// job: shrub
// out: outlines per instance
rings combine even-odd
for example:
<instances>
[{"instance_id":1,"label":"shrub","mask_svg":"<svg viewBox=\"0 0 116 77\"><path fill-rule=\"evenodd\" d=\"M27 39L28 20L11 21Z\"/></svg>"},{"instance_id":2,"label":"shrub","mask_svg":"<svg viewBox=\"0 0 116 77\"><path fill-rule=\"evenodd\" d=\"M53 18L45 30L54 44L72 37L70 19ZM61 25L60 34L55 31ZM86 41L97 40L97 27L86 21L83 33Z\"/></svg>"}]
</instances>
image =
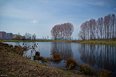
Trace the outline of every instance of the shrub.
<instances>
[{"instance_id":1,"label":"shrub","mask_svg":"<svg viewBox=\"0 0 116 77\"><path fill-rule=\"evenodd\" d=\"M84 73L82 74L90 75L94 75L95 74L95 70L87 64L81 64L80 67L80 72Z\"/></svg>"},{"instance_id":2,"label":"shrub","mask_svg":"<svg viewBox=\"0 0 116 77\"><path fill-rule=\"evenodd\" d=\"M70 58L66 60L66 66L68 69L72 69L76 67L77 65L76 61L74 59Z\"/></svg>"},{"instance_id":3,"label":"shrub","mask_svg":"<svg viewBox=\"0 0 116 77\"><path fill-rule=\"evenodd\" d=\"M110 77L111 73L110 71L102 69L103 70L99 71L98 76L101 77Z\"/></svg>"},{"instance_id":4,"label":"shrub","mask_svg":"<svg viewBox=\"0 0 116 77\"><path fill-rule=\"evenodd\" d=\"M40 52L37 51L35 54L36 56L40 56Z\"/></svg>"},{"instance_id":5,"label":"shrub","mask_svg":"<svg viewBox=\"0 0 116 77\"><path fill-rule=\"evenodd\" d=\"M61 55L57 53L55 53L52 55L53 61L56 61L57 62L62 60Z\"/></svg>"},{"instance_id":6,"label":"shrub","mask_svg":"<svg viewBox=\"0 0 116 77\"><path fill-rule=\"evenodd\" d=\"M41 57L40 56L40 52L36 52L34 58L34 60L41 60L43 58Z\"/></svg>"}]
</instances>

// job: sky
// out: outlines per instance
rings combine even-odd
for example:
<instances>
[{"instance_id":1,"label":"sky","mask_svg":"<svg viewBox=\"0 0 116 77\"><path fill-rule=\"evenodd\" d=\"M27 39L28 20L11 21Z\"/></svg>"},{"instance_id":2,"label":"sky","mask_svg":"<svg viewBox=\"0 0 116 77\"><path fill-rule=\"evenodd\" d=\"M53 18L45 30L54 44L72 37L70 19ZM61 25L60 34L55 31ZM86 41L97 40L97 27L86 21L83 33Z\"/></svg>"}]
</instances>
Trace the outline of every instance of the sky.
<instances>
[{"instance_id":1,"label":"sky","mask_svg":"<svg viewBox=\"0 0 116 77\"><path fill-rule=\"evenodd\" d=\"M80 25L84 22L93 18L94 19L96 19L100 17L103 17L109 14L116 14L116 0L0 0L0 31L2 31L11 32L15 34L19 33L22 35L23 35L27 32L33 34L35 33L36 34L38 38L46 37L47 36L51 37L51 32L50 32L53 26L57 24L67 23L68 22L72 23L74 27L74 31L72 37L75 39L79 38L78 37L78 33L80 29Z\"/></svg>"}]
</instances>

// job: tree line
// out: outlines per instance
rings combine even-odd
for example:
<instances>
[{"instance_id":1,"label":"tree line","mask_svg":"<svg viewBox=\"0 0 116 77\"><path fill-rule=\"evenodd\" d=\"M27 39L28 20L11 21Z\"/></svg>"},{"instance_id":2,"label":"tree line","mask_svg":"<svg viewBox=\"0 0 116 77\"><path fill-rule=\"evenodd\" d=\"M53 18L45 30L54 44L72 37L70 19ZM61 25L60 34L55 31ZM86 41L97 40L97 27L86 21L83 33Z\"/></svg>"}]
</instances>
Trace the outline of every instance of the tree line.
<instances>
[{"instance_id":1,"label":"tree line","mask_svg":"<svg viewBox=\"0 0 116 77\"><path fill-rule=\"evenodd\" d=\"M35 34L25 33L24 35L20 35L20 33L16 34L15 33L13 39L18 40L36 40L36 35Z\"/></svg>"},{"instance_id":2,"label":"tree line","mask_svg":"<svg viewBox=\"0 0 116 77\"><path fill-rule=\"evenodd\" d=\"M96 19L98 20L93 19L89 19L91 20L85 22L81 24L80 29L81 29L79 33L79 38L82 40L86 40L101 39L116 39L116 15L114 14L109 14L109 15Z\"/></svg>"},{"instance_id":3,"label":"tree line","mask_svg":"<svg viewBox=\"0 0 116 77\"><path fill-rule=\"evenodd\" d=\"M80 40L88 40L103 39L116 39L116 15L114 14L109 14L109 15L96 19L98 20L92 19L88 20L81 24L80 29L78 36ZM71 23L62 23L64 24L60 24L54 25L54 26L51 31L52 38L56 40L58 39L63 40L71 40L71 36L74 30L73 24ZM25 33L25 35L23 36L19 34L15 34L13 35L13 39L22 40L36 40L36 36L34 33L33 35L29 33Z\"/></svg>"}]
</instances>

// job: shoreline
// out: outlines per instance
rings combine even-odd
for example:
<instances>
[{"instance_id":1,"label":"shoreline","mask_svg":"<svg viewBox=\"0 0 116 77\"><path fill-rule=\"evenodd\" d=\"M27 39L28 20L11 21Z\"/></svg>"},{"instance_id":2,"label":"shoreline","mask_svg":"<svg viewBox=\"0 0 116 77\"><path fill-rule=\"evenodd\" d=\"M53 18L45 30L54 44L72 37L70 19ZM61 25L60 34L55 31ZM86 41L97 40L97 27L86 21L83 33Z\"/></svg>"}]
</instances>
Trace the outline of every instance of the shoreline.
<instances>
[{"instance_id":1,"label":"shoreline","mask_svg":"<svg viewBox=\"0 0 116 77\"><path fill-rule=\"evenodd\" d=\"M95 44L108 45L116 45L116 40L82 40L84 41L79 41L79 43L84 44Z\"/></svg>"},{"instance_id":2,"label":"shoreline","mask_svg":"<svg viewBox=\"0 0 116 77\"><path fill-rule=\"evenodd\" d=\"M2 76L9 77L86 77L86 75L82 74L80 74L74 73L69 70L64 70L59 68L53 67L48 66L43 64L38 63L38 61L34 61L22 56L23 54L22 55L23 51L23 48L19 46L15 46L17 47L15 48L11 45L6 44L2 43L0 43L0 77Z\"/></svg>"},{"instance_id":3,"label":"shoreline","mask_svg":"<svg viewBox=\"0 0 116 77\"><path fill-rule=\"evenodd\" d=\"M20 77L18 76L25 77L39 77L37 76L42 77L95 77L99 75L101 77L102 77L101 75L105 73L105 75L106 77L110 75L110 71L104 70L100 71L96 73L96 70L95 70L86 64L79 65L77 64L80 69L80 70L75 71L71 70L64 70L59 68L53 67L48 66L43 64L38 63L38 61L34 61L22 56L25 49L26 48L20 47L22 46L17 46L13 47L12 45L4 44L5 43L0 43L0 63L1 61L0 68L0 75L8 75L5 77ZM73 61L72 59L71 62ZM104 75L102 76L104 77ZM69 62L70 64L70 61Z\"/></svg>"},{"instance_id":4,"label":"shoreline","mask_svg":"<svg viewBox=\"0 0 116 77\"><path fill-rule=\"evenodd\" d=\"M87 44L101 44L112 45L116 45L116 39L114 40L0 40L0 42L65 42L74 43Z\"/></svg>"},{"instance_id":5,"label":"shoreline","mask_svg":"<svg viewBox=\"0 0 116 77\"><path fill-rule=\"evenodd\" d=\"M73 42L73 40L0 40L0 42Z\"/></svg>"}]
</instances>

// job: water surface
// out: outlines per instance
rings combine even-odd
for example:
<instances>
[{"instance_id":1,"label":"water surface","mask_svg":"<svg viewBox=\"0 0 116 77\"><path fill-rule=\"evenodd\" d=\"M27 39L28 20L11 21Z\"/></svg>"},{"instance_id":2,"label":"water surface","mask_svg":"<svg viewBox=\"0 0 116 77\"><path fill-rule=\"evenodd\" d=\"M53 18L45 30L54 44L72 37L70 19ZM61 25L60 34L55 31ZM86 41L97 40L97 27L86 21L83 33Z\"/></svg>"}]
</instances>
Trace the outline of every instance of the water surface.
<instances>
[{"instance_id":1,"label":"water surface","mask_svg":"<svg viewBox=\"0 0 116 77\"><path fill-rule=\"evenodd\" d=\"M33 49L29 49L29 50L24 52L24 56L25 56L33 60L33 55L34 57L36 51L38 51L39 51L41 56L46 57L51 57L53 53L57 53L61 55L63 59L62 61L55 63L51 63L48 65L57 67L62 68L66 67L65 66L65 65L64 61L69 58L71 58L75 59L78 63L82 64L84 63L88 64L93 67L97 69L106 69L111 71L115 73L113 74L116 74L116 46L108 45L96 45L86 44L72 43L56 42L25 42L27 43L19 42L6 42L9 44L16 45L20 45L22 46L27 45L29 48L29 46L33 46L35 43L37 46L35 50L37 50L35 51L31 50Z\"/></svg>"}]
</instances>

